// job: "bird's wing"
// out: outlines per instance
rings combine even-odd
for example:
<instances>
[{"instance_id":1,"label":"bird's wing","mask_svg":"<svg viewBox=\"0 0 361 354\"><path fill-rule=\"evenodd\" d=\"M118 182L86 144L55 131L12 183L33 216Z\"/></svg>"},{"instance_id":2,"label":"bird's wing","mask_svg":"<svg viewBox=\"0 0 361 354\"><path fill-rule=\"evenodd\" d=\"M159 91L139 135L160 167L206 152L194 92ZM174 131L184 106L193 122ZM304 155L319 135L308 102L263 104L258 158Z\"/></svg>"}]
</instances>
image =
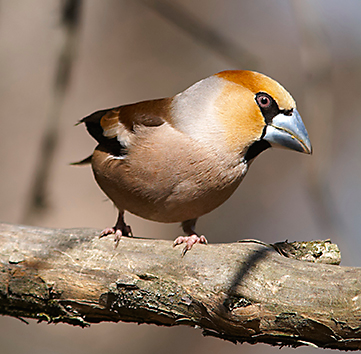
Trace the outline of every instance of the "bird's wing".
<instances>
[{"instance_id":1,"label":"bird's wing","mask_svg":"<svg viewBox=\"0 0 361 354\"><path fill-rule=\"evenodd\" d=\"M136 132L137 126L141 126L154 127L159 126L165 123L169 114L169 107L171 99L165 98L163 99L151 100L104 110L98 111L82 119L79 123L85 123L88 131L93 138L103 147L113 154L118 156L126 154L127 146L131 138Z\"/></svg>"}]
</instances>

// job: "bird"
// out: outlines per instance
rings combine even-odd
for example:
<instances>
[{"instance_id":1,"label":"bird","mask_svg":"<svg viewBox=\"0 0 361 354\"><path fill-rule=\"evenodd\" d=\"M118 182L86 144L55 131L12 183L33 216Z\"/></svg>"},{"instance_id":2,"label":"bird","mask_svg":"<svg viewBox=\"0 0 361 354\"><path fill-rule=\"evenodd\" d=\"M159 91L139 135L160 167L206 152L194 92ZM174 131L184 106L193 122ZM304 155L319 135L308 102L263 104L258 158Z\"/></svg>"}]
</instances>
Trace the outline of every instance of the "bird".
<instances>
[{"instance_id":1,"label":"bird","mask_svg":"<svg viewBox=\"0 0 361 354\"><path fill-rule=\"evenodd\" d=\"M181 223L184 235L176 238L173 246L184 244L182 256L196 243L207 244L206 236L196 234L195 227L197 219L218 207L230 197L242 181L254 159L262 152L271 147L280 147L308 154L313 152L307 131L290 93L275 80L259 72L243 70L225 70L205 78L172 97L148 100L97 111L80 120L78 124L84 123L88 132L98 143L92 155L78 163L91 163L95 180L103 191L115 205L119 212L115 226L104 228L99 237L114 235L115 248L122 236L133 236L130 226L125 223L124 215L126 211L148 220L166 223Z\"/></svg>"}]
</instances>

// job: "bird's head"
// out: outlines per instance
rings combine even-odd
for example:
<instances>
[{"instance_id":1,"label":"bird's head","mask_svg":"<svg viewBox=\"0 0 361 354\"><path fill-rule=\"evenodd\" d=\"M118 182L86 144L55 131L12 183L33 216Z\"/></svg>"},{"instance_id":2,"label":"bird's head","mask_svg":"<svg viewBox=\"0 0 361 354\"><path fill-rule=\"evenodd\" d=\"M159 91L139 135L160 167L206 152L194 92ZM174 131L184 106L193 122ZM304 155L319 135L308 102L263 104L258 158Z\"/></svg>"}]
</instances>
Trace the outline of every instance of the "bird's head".
<instances>
[{"instance_id":1,"label":"bird's head","mask_svg":"<svg viewBox=\"0 0 361 354\"><path fill-rule=\"evenodd\" d=\"M286 148L309 154L313 152L307 131L298 112L293 98L279 83L264 75L256 72L235 70L233 71L223 71L214 76L222 81L221 89L215 103L218 119L222 122L228 146L233 150L237 150L243 153L246 160L250 161L261 152L271 146Z\"/></svg>"}]
</instances>

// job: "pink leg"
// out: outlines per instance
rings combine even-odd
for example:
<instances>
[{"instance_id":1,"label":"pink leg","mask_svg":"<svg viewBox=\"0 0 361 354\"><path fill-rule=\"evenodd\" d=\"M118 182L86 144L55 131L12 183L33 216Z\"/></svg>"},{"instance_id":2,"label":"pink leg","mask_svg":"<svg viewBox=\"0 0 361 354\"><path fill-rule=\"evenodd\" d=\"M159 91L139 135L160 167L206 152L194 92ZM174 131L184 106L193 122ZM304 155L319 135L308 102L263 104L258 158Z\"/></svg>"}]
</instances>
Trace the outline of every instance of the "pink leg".
<instances>
[{"instance_id":1,"label":"pink leg","mask_svg":"<svg viewBox=\"0 0 361 354\"><path fill-rule=\"evenodd\" d=\"M109 227L104 229L101 233L99 237L100 238L113 234L114 234L115 249L117 247L122 236L132 237L133 235L130 226L125 224L124 217L124 211L119 211L119 214L118 219L115 226L110 228Z\"/></svg>"},{"instance_id":2,"label":"pink leg","mask_svg":"<svg viewBox=\"0 0 361 354\"><path fill-rule=\"evenodd\" d=\"M180 244L185 243L185 246L182 252L182 256L184 256L188 250L190 250L194 244L199 243L203 244L207 244L208 242L205 236L198 236L196 232L195 231L195 226L197 219L193 219L182 222L182 226L183 230L188 236L180 236L176 238L173 244L173 248L174 247Z\"/></svg>"}]
</instances>

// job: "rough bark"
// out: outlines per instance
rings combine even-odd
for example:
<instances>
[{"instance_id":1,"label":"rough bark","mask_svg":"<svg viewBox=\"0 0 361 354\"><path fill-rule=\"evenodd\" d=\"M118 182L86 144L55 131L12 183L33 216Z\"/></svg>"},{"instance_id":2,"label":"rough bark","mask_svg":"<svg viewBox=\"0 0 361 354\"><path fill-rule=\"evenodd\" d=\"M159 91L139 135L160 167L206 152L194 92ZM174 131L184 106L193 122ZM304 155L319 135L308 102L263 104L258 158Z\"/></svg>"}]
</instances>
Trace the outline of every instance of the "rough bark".
<instances>
[{"instance_id":1,"label":"rough bark","mask_svg":"<svg viewBox=\"0 0 361 354\"><path fill-rule=\"evenodd\" d=\"M50 229L0 224L0 313L5 315L36 318L50 322L64 322L82 326L101 321L128 321L170 326L183 324L203 328L203 333L235 342L264 343L295 346L308 345L345 350L356 350L361 348L361 269L320 263L313 263L285 257L283 254L320 262L337 263L338 249L328 241L296 244L293 252L290 244L284 243L271 246L252 240L229 244L196 245L182 258L180 248L171 248L171 241L131 238L123 238L115 250L111 238L98 239L99 230L79 229Z\"/></svg>"}]
</instances>

